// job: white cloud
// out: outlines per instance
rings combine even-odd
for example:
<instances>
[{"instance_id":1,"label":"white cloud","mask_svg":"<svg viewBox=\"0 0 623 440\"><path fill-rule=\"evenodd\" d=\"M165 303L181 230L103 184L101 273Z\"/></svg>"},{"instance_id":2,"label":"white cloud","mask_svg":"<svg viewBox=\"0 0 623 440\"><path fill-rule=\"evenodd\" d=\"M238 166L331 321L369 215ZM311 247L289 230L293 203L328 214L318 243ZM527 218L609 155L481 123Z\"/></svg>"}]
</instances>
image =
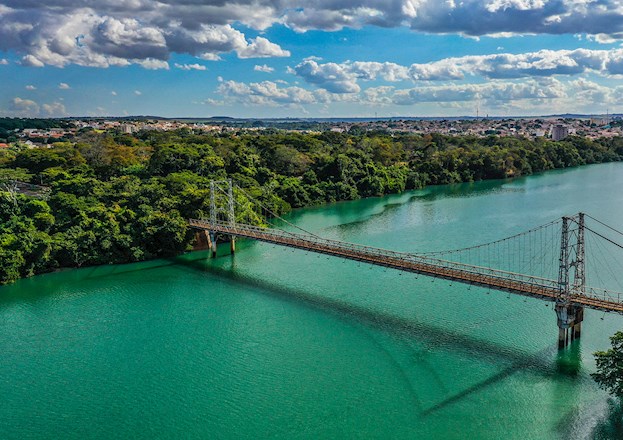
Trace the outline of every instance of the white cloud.
<instances>
[{"instance_id":1,"label":"white cloud","mask_svg":"<svg viewBox=\"0 0 623 440\"><path fill-rule=\"evenodd\" d=\"M9 64L8 60L3 58L4 59L0 59L0 65L7 65Z\"/></svg>"},{"instance_id":2,"label":"white cloud","mask_svg":"<svg viewBox=\"0 0 623 440\"><path fill-rule=\"evenodd\" d=\"M357 78L368 80L374 80L381 77L384 81L395 82L405 80L409 78L408 71L406 67L394 63L386 62L382 63L376 62L362 62L358 61L356 62L348 63L348 69L357 76Z\"/></svg>"},{"instance_id":3,"label":"white cloud","mask_svg":"<svg viewBox=\"0 0 623 440\"><path fill-rule=\"evenodd\" d=\"M74 7L64 0L53 0L46 2L39 0L28 0L27 4L14 0L0 0L0 8L7 5L0 13L0 50L12 50L22 55L21 64L25 66L38 67L49 65L60 67L71 64L95 67L124 66L137 64L149 69L169 69L167 61L173 53L189 54L208 60L220 60L220 53L237 52L241 58L281 56L289 56L289 52L263 37L259 37L248 41L243 33L232 27L232 23L241 21L246 13L249 20L244 20L248 25L268 27L273 21L270 17L267 22L261 14L269 9L258 4L250 14L242 5L177 5L164 0L132 0L121 2L88 0L79 7Z\"/></svg>"},{"instance_id":4,"label":"white cloud","mask_svg":"<svg viewBox=\"0 0 623 440\"><path fill-rule=\"evenodd\" d=\"M60 102L54 102L50 104L42 104L41 109L43 115L49 117L62 117L67 115L66 109L64 105Z\"/></svg>"},{"instance_id":5,"label":"white cloud","mask_svg":"<svg viewBox=\"0 0 623 440\"><path fill-rule=\"evenodd\" d=\"M207 67L203 65L197 64L181 64L175 63L175 67L179 69L188 71L192 70L203 71L207 70Z\"/></svg>"},{"instance_id":6,"label":"white cloud","mask_svg":"<svg viewBox=\"0 0 623 440\"><path fill-rule=\"evenodd\" d=\"M200 58L207 61L220 61L221 59L222 58L218 55L213 53L204 53L200 55Z\"/></svg>"},{"instance_id":7,"label":"white cloud","mask_svg":"<svg viewBox=\"0 0 623 440\"><path fill-rule=\"evenodd\" d=\"M497 12L501 10L514 9L522 11L536 9L540 9L544 7L546 1L542 0L493 0L485 4L486 10L490 12Z\"/></svg>"},{"instance_id":8,"label":"white cloud","mask_svg":"<svg viewBox=\"0 0 623 440\"><path fill-rule=\"evenodd\" d=\"M611 44L615 43L623 38L623 34L620 33L615 35L612 35L601 33L593 35L586 35L587 40L596 42L602 44Z\"/></svg>"},{"instance_id":9,"label":"white cloud","mask_svg":"<svg viewBox=\"0 0 623 440\"><path fill-rule=\"evenodd\" d=\"M67 83L61 82L60 84L59 82L58 88L62 90L67 90L71 88Z\"/></svg>"},{"instance_id":10,"label":"white cloud","mask_svg":"<svg viewBox=\"0 0 623 440\"><path fill-rule=\"evenodd\" d=\"M222 95L238 102L255 105L265 105L274 106L279 104L294 105L311 104L317 102L317 99L313 93L305 89L298 87L280 87L277 83L270 81L266 81L248 84L234 81L225 81L218 87L217 92Z\"/></svg>"},{"instance_id":11,"label":"white cloud","mask_svg":"<svg viewBox=\"0 0 623 440\"><path fill-rule=\"evenodd\" d=\"M226 104L225 102L221 100L217 100L210 98L208 98L201 102L202 104L214 106L223 106Z\"/></svg>"},{"instance_id":12,"label":"white cloud","mask_svg":"<svg viewBox=\"0 0 623 440\"><path fill-rule=\"evenodd\" d=\"M141 96L142 94L142 92L138 90L135 90L134 93L136 96Z\"/></svg>"},{"instance_id":13,"label":"white cloud","mask_svg":"<svg viewBox=\"0 0 623 440\"><path fill-rule=\"evenodd\" d=\"M21 64L24 66L33 67L43 67L45 64L33 55L29 54L24 56L21 60Z\"/></svg>"},{"instance_id":14,"label":"white cloud","mask_svg":"<svg viewBox=\"0 0 623 440\"><path fill-rule=\"evenodd\" d=\"M620 0L396 0L222 0L216 1L180 0L86 0L79 2L64 0L0 0L0 51L18 53L24 66L40 67L48 65L60 67L70 64L98 67L141 65L147 68L168 69L167 62L174 53L187 54L208 60L219 60L220 54L235 52L241 58L290 56L290 52L262 36L249 40L243 32L235 28L238 24L261 31L277 24L302 32L309 30L337 30L344 27L359 28L366 26L395 27L407 26L417 32L437 34L457 34L476 37L486 35L501 37L520 34L585 35L600 43L610 44L623 39L623 8Z\"/></svg>"},{"instance_id":15,"label":"white cloud","mask_svg":"<svg viewBox=\"0 0 623 440\"><path fill-rule=\"evenodd\" d=\"M282 49L279 45L271 42L266 38L257 36L259 37L252 40L249 44L242 48L237 50L238 56L240 58L257 58L280 57L288 57L292 54L287 50Z\"/></svg>"},{"instance_id":16,"label":"white cloud","mask_svg":"<svg viewBox=\"0 0 623 440\"><path fill-rule=\"evenodd\" d=\"M387 27L398 27L406 25L417 31L431 33L453 33L473 36L490 35L539 34L568 34L579 33L595 34L603 32L614 33L623 31L623 10L619 0L601 0L597 1L583 0L465 0L461 1L417 0L386 1L372 0L354 2L350 1L313 0L304 3L300 1L281 3L288 6L281 20L288 26L299 32L315 29L336 30L346 27L359 28L368 25Z\"/></svg>"},{"instance_id":17,"label":"white cloud","mask_svg":"<svg viewBox=\"0 0 623 440\"><path fill-rule=\"evenodd\" d=\"M331 92L338 93L357 93L361 90L357 82L357 75L350 70L349 65L343 65L332 63L318 64L316 61L308 60L297 65L294 69L290 69L289 71L305 79L308 83L313 84L326 89Z\"/></svg>"},{"instance_id":18,"label":"white cloud","mask_svg":"<svg viewBox=\"0 0 623 440\"><path fill-rule=\"evenodd\" d=\"M41 105L33 100L25 99L18 97L16 97L10 100L8 108L11 115L23 117L62 117L67 115L65 107L59 100L51 103L45 103Z\"/></svg>"},{"instance_id":19,"label":"white cloud","mask_svg":"<svg viewBox=\"0 0 623 440\"><path fill-rule=\"evenodd\" d=\"M117 96L117 92L115 91L111 91L111 95L113 96Z\"/></svg>"},{"instance_id":20,"label":"white cloud","mask_svg":"<svg viewBox=\"0 0 623 440\"><path fill-rule=\"evenodd\" d=\"M34 85L26 85L25 88L26 90L33 91L37 89Z\"/></svg>"},{"instance_id":21,"label":"white cloud","mask_svg":"<svg viewBox=\"0 0 623 440\"><path fill-rule=\"evenodd\" d=\"M270 73L274 72L275 69L265 64L263 65L255 65L254 67L254 71L257 71L266 73Z\"/></svg>"},{"instance_id":22,"label":"white cloud","mask_svg":"<svg viewBox=\"0 0 623 440\"><path fill-rule=\"evenodd\" d=\"M152 58L141 60L133 60L134 63L139 65L146 69L151 70L169 70L169 64L165 61Z\"/></svg>"},{"instance_id":23,"label":"white cloud","mask_svg":"<svg viewBox=\"0 0 623 440\"><path fill-rule=\"evenodd\" d=\"M39 112L40 108L38 104L34 100L23 99L19 97L15 97L10 101L9 106L9 110L14 114L20 116L37 116Z\"/></svg>"},{"instance_id":24,"label":"white cloud","mask_svg":"<svg viewBox=\"0 0 623 440\"><path fill-rule=\"evenodd\" d=\"M248 106L284 106L298 109L315 108L317 112L347 103L351 105L366 106L374 108L393 108L398 115L405 111L400 109L407 106L429 113L436 109L443 112L452 111L472 111L476 102L491 111L514 112L518 114L538 114L551 113L559 109L572 108L578 111L588 111L596 106L613 105L623 100L623 86L606 87L582 78L566 81L550 78L535 78L537 79L493 80L483 83L468 83L431 85L430 83L421 86L406 88L391 86L370 87L357 93L333 93L325 89L306 90L300 87L282 87L275 82L245 83L233 81L225 81L217 88L217 92L223 97L222 101L212 100L205 103L224 105L241 104Z\"/></svg>"},{"instance_id":25,"label":"white cloud","mask_svg":"<svg viewBox=\"0 0 623 440\"><path fill-rule=\"evenodd\" d=\"M440 82L470 81L470 78L491 80L497 79L540 78L568 76L577 76L590 73L608 77L615 75L623 75L623 49L599 50L578 49L574 50L545 50L520 54L512 54L506 53L498 54L456 57L425 63L420 63L404 66L393 63L350 61L342 63L318 63L312 60L303 61L287 71L302 78L308 83L335 93L359 93L362 82L382 80L386 82L399 82L407 80L417 84L433 81Z\"/></svg>"},{"instance_id":26,"label":"white cloud","mask_svg":"<svg viewBox=\"0 0 623 440\"><path fill-rule=\"evenodd\" d=\"M534 100L538 101L564 98L566 94L563 85L557 81L541 81L529 80L518 83L514 82L499 82L495 81L483 84L465 84L422 87L397 91L392 98L394 103L402 105L411 105L426 102L445 102L482 101L489 105L496 105L502 102L514 102L522 100Z\"/></svg>"},{"instance_id":27,"label":"white cloud","mask_svg":"<svg viewBox=\"0 0 623 440\"><path fill-rule=\"evenodd\" d=\"M371 103L377 104L386 105L392 104L392 97L394 93L395 88L392 86L381 86L379 87L372 87L365 90L364 93L365 100Z\"/></svg>"}]
</instances>

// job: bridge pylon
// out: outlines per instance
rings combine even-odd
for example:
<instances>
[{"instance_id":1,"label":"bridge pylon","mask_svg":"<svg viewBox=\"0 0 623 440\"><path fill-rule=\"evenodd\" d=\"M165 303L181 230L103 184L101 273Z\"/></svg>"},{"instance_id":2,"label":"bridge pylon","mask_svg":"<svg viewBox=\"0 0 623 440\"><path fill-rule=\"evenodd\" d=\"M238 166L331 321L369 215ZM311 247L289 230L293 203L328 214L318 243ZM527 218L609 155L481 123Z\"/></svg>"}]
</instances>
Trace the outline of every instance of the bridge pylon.
<instances>
[{"instance_id":1,"label":"bridge pylon","mask_svg":"<svg viewBox=\"0 0 623 440\"><path fill-rule=\"evenodd\" d=\"M210 207L209 211L211 224L216 224L220 216L225 218L228 225L232 227L235 226L235 202L233 190L233 182L231 178L226 180L214 180L210 181ZM212 258L216 257L217 251L217 239L215 231L209 231L209 244L212 251ZM235 235L230 235L230 250L233 255L235 252Z\"/></svg>"},{"instance_id":2,"label":"bridge pylon","mask_svg":"<svg viewBox=\"0 0 623 440\"><path fill-rule=\"evenodd\" d=\"M558 286L559 292L556 301L555 309L557 316L557 322L559 330L558 345L560 349L567 347L571 342L581 336L581 327L584 315L584 308L571 304L571 298L573 294L583 295L585 291L586 274L585 269L585 216L583 212L571 217L562 217L562 228Z\"/></svg>"}]
</instances>

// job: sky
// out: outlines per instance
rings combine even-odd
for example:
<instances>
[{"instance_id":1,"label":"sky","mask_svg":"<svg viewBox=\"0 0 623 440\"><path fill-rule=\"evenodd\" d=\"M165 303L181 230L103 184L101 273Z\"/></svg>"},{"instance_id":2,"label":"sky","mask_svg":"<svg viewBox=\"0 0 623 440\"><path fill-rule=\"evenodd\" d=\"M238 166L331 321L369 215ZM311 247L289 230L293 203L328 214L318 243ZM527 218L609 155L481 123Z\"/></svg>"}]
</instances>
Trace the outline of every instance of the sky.
<instances>
[{"instance_id":1,"label":"sky","mask_svg":"<svg viewBox=\"0 0 623 440\"><path fill-rule=\"evenodd\" d=\"M33 117L153 115L167 117L304 117L495 116L524 116L569 113L599 114L623 112L623 0L166 0L0 0L0 116Z\"/></svg>"}]
</instances>

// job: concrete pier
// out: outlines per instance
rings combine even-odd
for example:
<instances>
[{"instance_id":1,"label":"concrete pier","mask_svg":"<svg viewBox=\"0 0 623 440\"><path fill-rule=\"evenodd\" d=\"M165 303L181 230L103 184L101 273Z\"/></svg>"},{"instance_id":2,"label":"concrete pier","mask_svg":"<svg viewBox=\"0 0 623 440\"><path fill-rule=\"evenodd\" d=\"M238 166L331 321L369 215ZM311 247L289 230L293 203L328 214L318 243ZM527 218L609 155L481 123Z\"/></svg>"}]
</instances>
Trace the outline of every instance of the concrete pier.
<instances>
[{"instance_id":1,"label":"concrete pier","mask_svg":"<svg viewBox=\"0 0 623 440\"><path fill-rule=\"evenodd\" d=\"M210 243L212 251L212 258L216 258L217 254L217 243L216 236L214 233L210 233L209 235Z\"/></svg>"},{"instance_id":2,"label":"concrete pier","mask_svg":"<svg viewBox=\"0 0 623 440\"><path fill-rule=\"evenodd\" d=\"M193 245L193 251L206 250L211 248L210 240L207 231L198 231L195 235L195 239Z\"/></svg>"},{"instance_id":3,"label":"concrete pier","mask_svg":"<svg viewBox=\"0 0 623 440\"><path fill-rule=\"evenodd\" d=\"M554 307L557 314L557 321L559 330L558 341L558 346L560 350L570 345L572 341L581 337L581 325L583 320L584 308L562 303L559 303Z\"/></svg>"},{"instance_id":4,"label":"concrete pier","mask_svg":"<svg viewBox=\"0 0 623 440\"><path fill-rule=\"evenodd\" d=\"M232 255L235 254L235 238L236 237L232 236L230 238L230 250Z\"/></svg>"}]
</instances>

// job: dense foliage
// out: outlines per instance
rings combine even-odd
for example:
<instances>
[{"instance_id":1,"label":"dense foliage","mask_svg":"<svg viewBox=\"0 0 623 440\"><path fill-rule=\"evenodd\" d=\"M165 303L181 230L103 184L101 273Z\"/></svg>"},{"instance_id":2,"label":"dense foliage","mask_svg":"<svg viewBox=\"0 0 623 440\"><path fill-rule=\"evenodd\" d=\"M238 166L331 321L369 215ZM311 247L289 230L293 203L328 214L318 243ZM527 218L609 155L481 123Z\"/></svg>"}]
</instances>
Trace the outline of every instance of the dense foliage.
<instances>
[{"instance_id":1,"label":"dense foliage","mask_svg":"<svg viewBox=\"0 0 623 440\"><path fill-rule=\"evenodd\" d=\"M8 118L0 118L0 142L15 142L17 139L15 132L28 128L40 129L45 130L53 128L57 128L70 127L70 122L65 120L45 119Z\"/></svg>"},{"instance_id":2,"label":"dense foliage","mask_svg":"<svg viewBox=\"0 0 623 440\"><path fill-rule=\"evenodd\" d=\"M617 332L610 338L611 342L612 348L606 351L595 352L597 372L590 374L602 389L604 389L613 395L619 397L623 397L623 332Z\"/></svg>"},{"instance_id":3,"label":"dense foliage","mask_svg":"<svg viewBox=\"0 0 623 440\"><path fill-rule=\"evenodd\" d=\"M623 157L623 138L596 140L570 138L562 142L493 137L452 137L440 135L390 135L383 133L348 134L329 132L306 134L271 131L255 134L244 133L198 134L186 129L173 132L146 131L137 136L82 133L75 143L56 143L49 148L29 149L16 147L0 152L0 181L23 180L52 188L46 200L32 199L0 187L0 284L56 268L135 261L177 254L188 249L194 237L186 225L186 218L204 216L207 212L209 179L230 177L277 213L285 212L291 208L393 193L426 186L525 175L550 169L619 160Z\"/></svg>"}]
</instances>

